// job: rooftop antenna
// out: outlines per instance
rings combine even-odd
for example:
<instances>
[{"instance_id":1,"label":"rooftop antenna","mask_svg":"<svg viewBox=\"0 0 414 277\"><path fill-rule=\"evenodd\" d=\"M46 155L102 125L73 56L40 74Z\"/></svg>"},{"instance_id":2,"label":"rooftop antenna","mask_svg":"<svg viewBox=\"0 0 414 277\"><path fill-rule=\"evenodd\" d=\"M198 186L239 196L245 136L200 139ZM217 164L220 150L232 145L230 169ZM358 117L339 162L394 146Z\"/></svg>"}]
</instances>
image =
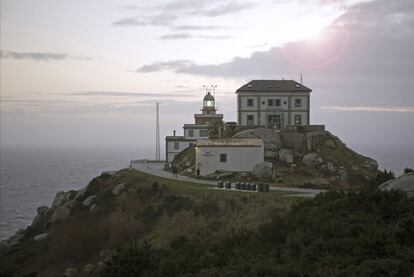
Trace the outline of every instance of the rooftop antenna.
<instances>
[{"instance_id":1,"label":"rooftop antenna","mask_svg":"<svg viewBox=\"0 0 414 277\"><path fill-rule=\"evenodd\" d=\"M302 82L303 80L303 76L301 72L300 77L300 83L303 84Z\"/></svg>"},{"instance_id":2,"label":"rooftop antenna","mask_svg":"<svg viewBox=\"0 0 414 277\"><path fill-rule=\"evenodd\" d=\"M215 100L215 98L215 91L217 87L217 85L211 85L211 87L213 91L213 96ZM214 105L215 103L215 102L214 100ZM215 106L214 108L216 108Z\"/></svg>"},{"instance_id":3,"label":"rooftop antenna","mask_svg":"<svg viewBox=\"0 0 414 277\"><path fill-rule=\"evenodd\" d=\"M160 139L159 122L159 102L156 102L156 152L155 157L156 161L160 161Z\"/></svg>"},{"instance_id":4,"label":"rooftop antenna","mask_svg":"<svg viewBox=\"0 0 414 277\"><path fill-rule=\"evenodd\" d=\"M204 87L207 95L209 91L209 90L207 86L205 85L203 85L203 89Z\"/></svg>"}]
</instances>

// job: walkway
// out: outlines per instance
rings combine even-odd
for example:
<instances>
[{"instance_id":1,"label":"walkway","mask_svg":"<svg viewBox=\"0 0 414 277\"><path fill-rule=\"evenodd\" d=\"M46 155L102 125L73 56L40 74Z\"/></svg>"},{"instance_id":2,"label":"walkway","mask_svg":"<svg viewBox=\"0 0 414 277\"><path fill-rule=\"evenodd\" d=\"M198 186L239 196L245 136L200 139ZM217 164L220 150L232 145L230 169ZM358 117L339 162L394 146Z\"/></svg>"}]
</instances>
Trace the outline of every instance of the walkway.
<instances>
[{"instance_id":1,"label":"walkway","mask_svg":"<svg viewBox=\"0 0 414 277\"><path fill-rule=\"evenodd\" d=\"M184 181L201 184L205 184L215 186L217 185L217 181L208 180L189 177L181 175L177 175L177 178L171 173L164 170L164 162L159 162L144 160L137 160L135 161L131 161L130 167L132 168L148 174L164 178L177 180ZM318 194L326 190L312 189L300 188L286 187L274 186L270 186L270 190L275 191L287 192L293 194L288 194L288 196L313 197Z\"/></svg>"}]
</instances>

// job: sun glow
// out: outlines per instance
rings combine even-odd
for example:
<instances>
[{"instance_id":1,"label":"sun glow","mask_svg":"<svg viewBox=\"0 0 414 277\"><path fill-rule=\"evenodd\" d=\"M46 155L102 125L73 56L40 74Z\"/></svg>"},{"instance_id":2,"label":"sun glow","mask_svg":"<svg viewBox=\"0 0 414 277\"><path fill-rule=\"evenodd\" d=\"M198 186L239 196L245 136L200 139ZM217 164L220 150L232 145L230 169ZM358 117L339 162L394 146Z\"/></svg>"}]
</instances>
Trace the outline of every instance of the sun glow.
<instances>
[{"instance_id":1,"label":"sun glow","mask_svg":"<svg viewBox=\"0 0 414 277\"><path fill-rule=\"evenodd\" d=\"M299 31L304 39L313 40L317 40L322 38L322 31L324 27L323 25L315 23L309 22L308 23L308 24L303 25L301 30Z\"/></svg>"}]
</instances>

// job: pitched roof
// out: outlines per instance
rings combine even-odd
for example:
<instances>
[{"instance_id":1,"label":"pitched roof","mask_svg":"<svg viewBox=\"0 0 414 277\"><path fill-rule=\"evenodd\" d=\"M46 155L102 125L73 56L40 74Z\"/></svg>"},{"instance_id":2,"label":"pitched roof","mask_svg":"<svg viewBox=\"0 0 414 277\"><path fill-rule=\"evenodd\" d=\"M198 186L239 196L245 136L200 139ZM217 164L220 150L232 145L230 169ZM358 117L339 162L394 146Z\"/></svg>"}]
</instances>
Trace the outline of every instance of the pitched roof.
<instances>
[{"instance_id":1,"label":"pitched roof","mask_svg":"<svg viewBox=\"0 0 414 277\"><path fill-rule=\"evenodd\" d=\"M297 92L309 92L313 91L309 88L293 80L253 80L239 88L235 93L242 92Z\"/></svg>"},{"instance_id":2,"label":"pitched roof","mask_svg":"<svg viewBox=\"0 0 414 277\"><path fill-rule=\"evenodd\" d=\"M231 147L244 146L259 147L264 145L264 143L262 139L211 139L209 140L199 140L196 144L196 146L203 147Z\"/></svg>"}]
</instances>

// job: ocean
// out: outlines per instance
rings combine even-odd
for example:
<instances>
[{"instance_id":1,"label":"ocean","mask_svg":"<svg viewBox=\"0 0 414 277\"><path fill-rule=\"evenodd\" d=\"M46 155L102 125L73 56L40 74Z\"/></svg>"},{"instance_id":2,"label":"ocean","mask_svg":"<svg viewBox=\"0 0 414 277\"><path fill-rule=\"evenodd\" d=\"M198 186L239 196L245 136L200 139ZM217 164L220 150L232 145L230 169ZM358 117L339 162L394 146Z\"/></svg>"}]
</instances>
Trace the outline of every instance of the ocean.
<instances>
[{"instance_id":1,"label":"ocean","mask_svg":"<svg viewBox=\"0 0 414 277\"><path fill-rule=\"evenodd\" d=\"M76 147L72 146L58 147L8 147L2 146L0 158L0 240L4 239L15 233L18 229L23 228L30 224L36 212L36 208L43 205L50 206L57 192L83 188L93 178L100 175L102 171L120 170L128 167L130 160L154 156L151 152L152 147L113 146L97 147Z\"/></svg>"},{"instance_id":2,"label":"ocean","mask_svg":"<svg viewBox=\"0 0 414 277\"><path fill-rule=\"evenodd\" d=\"M25 227L30 224L36 212L36 207L44 205L50 206L57 192L83 188L94 177L100 175L102 171L118 170L128 167L130 160L144 158L152 158L154 154L153 147L135 146L75 147L8 147L2 146L0 158L0 240L7 238L19 229ZM353 145L348 145L359 153L372 157L378 161L381 169L385 168L393 170L399 176L405 167L414 168L414 149L401 148L397 145L393 147Z\"/></svg>"}]
</instances>

